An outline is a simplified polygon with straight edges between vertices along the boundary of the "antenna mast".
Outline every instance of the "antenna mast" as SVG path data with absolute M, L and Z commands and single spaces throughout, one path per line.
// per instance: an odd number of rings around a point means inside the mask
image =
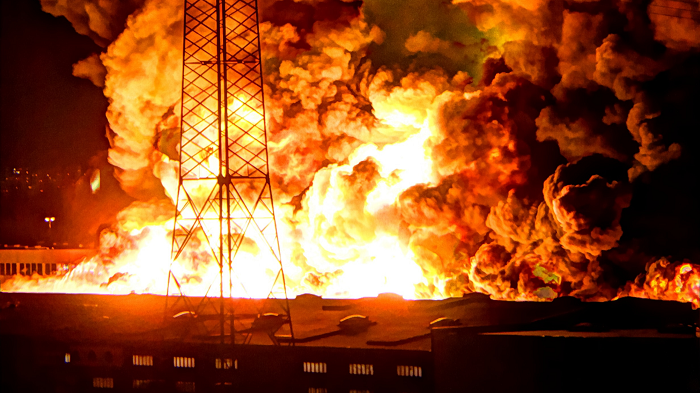
M 183 75 L 179 181 L 175 222 L 172 240 L 172 261 L 168 281 L 168 297 L 171 290 L 179 296 L 173 307 L 181 300 L 191 315 L 202 321 L 209 321 L 204 333 L 211 337 L 218 335 L 222 344 L 228 334 L 235 343 L 236 335 L 243 336 L 242 342 L 248 342 L 252 333 L 263 328 L 276 345 L 274 331 L 287 324 L 293 341 L 293 333 L 279 243 L 269 174 L 257 0 L 184 0 Z M 205 297 L 197 305 L 185 294 L 186 280 L 178 266 L 191 266 L 194 258 L 201 258 L 202 249 L 219 265 L 218 283 L 213 283 Z M 245 287 L 248 267 L 265 264 L 261 271 L 271 272 L 262 293 L 258 283 L 255 288 Z M 236 314 L 236 298 L 267 297 L 265 302 L 253 301 L 258 313 Z M 282 313 L 262 315 L 271 307 L 273 302 Z M 217 289 L 218 303 L 208 293 Z

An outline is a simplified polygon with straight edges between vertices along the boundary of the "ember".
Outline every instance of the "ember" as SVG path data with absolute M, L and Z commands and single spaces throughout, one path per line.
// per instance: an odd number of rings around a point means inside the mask
M 596 302 L 628 296 L 689 302 L 700 308 L 700 270 L 693 221 L 699 218 L 697 203 L 677 196 L 697 185 L 697 142 L 685 134 L 699 128 L 691 108 L 697 108 L 700 24 L 697 4 L 691 18 L 660 14 L 655 2 L 649 7 L 626 1 L 576 2 L 456 0 L 438 5 L 420 0 L 404 4 L 375 0 L 363 2 L 265 0 L 260 5 L 270 171 L 289 295 L 312 293 L 329 297 L 357 298 L 391 291 L 407 298 L 446 298 L 478 291 L 505 300 L 549 300 L 566 295 Z M 169 269 L 177 272 L 186 293 L 202 297 L 217 282 L 218 266 L 199 238 L 189 248 L 188 261 L 171 267 L 171 241 L 178 181 L 183 7 L 181 0 L 115 2 L 84 0 L 62 5 L 42 0 L 44 11 L 67 17 L 79 32 L 106 46 L 105 52 L 77 63 L 73 72 L 102 86 L 109 100 L 110 158 L 124 190 L 139 200 L 118 214 L 113 227 L 102 232 L 98 253 L 60 276 L 18 276 L 2 284 L 2 291 L 89 293 L 165 293 Z M 258 256 L 262 244 L 245 238 L 233 269 L 247 289 L 234 295 L 266 296 L 275 263 Z M 228 109 L 240 112 L 241 101 L 233 98 Z M 240 121 L 258 122 L 253 110 Z M 123 31 L 116 21 L 130 13 Z M 98 190 L 100 181 L 97 171 L 90 185 Z

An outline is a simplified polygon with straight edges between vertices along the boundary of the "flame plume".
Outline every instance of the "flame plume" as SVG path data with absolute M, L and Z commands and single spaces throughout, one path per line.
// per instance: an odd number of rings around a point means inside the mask
M 509 0 L 456 0 L 446 3 L 412 0 L 397 8 L 392 1 L 270 0 L 261 2 L 261 27 L 272 186 L 278 206 L 283 257 L 291 294 L 309 292 L 331 297 L 358 297 L 393 291 L 407 298 L 438 298 L 479 291 L 501 300 L 546 300 L 565 295 L 596 301 L 632 296 L 684 301 L 700 307 L 697 231 L 690 223 L 700 219 L 699 207 L 686 196 L 697 183 L 697 141 L 685 131 L 699 128 L 691 108 L 697 108 L 699 49 L 698 20 L 658 15 L 654 2 Z M 3 290 L 126 293 L 165 293 L 177 174 L 182 8 L 180 0 L 129 2 L 134 9 L 118 38 L 113 29 L 125 9 L 104 1 L 76 0 L 62 7 L 42 0 L 45 11 L 68 16 L 78 32 L 111 42 L 104 53 L 76 64 L 76 75 L 102 82 L 109 101 L 110 158 L 124 190 L 141 200 L 120 213 L 113 228 L 103 233 L 99 253 L 59 278 L 19 277 L 3 284 Z M 187 294 L 204 294 L 216 273 L 215 264 L 194 245 L 188 264 L 180 266 Z M 266 268 L 239 269 L 251 287 Z M 253 260 L 259 246 L 250 238 L 242 249 Z M 87 9 L 90 28 L 78 14 Z

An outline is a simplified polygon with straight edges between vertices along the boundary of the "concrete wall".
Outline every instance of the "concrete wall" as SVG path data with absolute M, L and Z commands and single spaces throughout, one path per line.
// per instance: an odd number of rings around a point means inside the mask
M 95 254 L 97 250 L 89 249 L 4 249 L 0 251 L 0 282 L 7 276 L 18 274 L 29 275 L 36 273 L 43 275 L 49 275 L 61 270 L 67 265 L 73 265 Z
M 4 249 L 0 250 L 0 263 L 44 263 L 71 264 L 78 262 L 84 258 L 95 254 L 97 250 L 91 249 Z

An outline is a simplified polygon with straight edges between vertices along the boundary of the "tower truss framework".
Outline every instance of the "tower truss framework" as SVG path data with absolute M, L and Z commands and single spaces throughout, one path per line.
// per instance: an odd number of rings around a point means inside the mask
M 168 281 L 168 297 L 172 289 L 178 295 L 175 305 L 181 302 L 188 312 L 204 321 L 204 334 L 222 338 L 229 334 L 233 343 L 240 335 L 244 343 L 256 329 L 265 329 L 275 344 L 274 330 L 286 325 L 294 342 L 269 174 L 257 0 L 184 0 L 183 73 L 179 180 L 175 223 L 172 239 L 172 261 Z M 212 282 L 206 296 L 196 303 L 186 293 L 186 274 L 179 267 L 192 265 L 202 258 L 202 250 L 219 265 L 217 282 Z M 237 310 L 236 297 L 260 297 L 268 300 L 256 302 L 255 312 Z M 263 280 L 254 284 L 246 281 L 257 265 L 265 271 Z M 209 294 L 217 289 L 218 301 Z M 262 316 L 267 317 L 266 322 L 259 322 Z M 266 287 L 261 296 L 260 286 Z

